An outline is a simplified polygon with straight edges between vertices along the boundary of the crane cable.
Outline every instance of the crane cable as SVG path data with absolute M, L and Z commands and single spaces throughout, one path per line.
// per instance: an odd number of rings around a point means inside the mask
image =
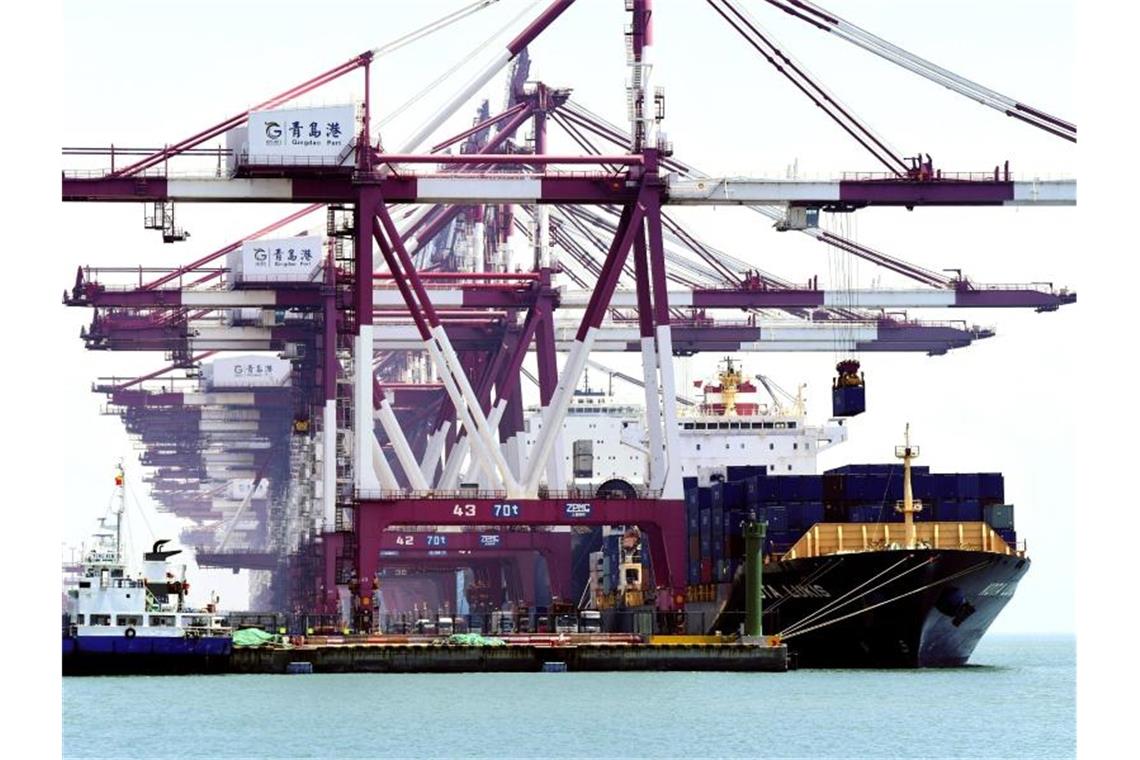
M 379 57 L 395 51 L 446 27 L 476 12 L 499 2 L 499 0 L 479 0 L 475 2 L 408 33 L 403 36 L 372 50 L 373 57 Z
M 461 69 L 491 45 L 496 39 L 500 37 L 524 15 L 530 11 L 537 4 L 538 0 L 534 0 L 491 36 L 478 45 L 462 59 L 417 93 L 379 121 L 376 126 L 376 130 L 382 128 L 436 89 L 441 83 Z M 476 5 L 486 6 L 486 2 Z M 494 3 L 499 0 L 489 0 Z

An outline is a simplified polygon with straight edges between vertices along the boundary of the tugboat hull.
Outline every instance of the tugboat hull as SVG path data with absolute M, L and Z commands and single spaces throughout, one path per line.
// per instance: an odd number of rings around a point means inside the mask
M 151 675 L 217 673 L 226 671 L 232 645 L 230 637 L 211 636 L 198 638 L 166 637 L 65 636 L 63 640 L 63 675 L 116 675 L 139 674 Z

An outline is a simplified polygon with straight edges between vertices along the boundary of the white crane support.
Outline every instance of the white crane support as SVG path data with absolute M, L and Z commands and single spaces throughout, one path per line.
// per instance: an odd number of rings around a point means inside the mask
M 431 482 L 436 468 L 442 456 L 448 433 L 451 427 L 451 421 L 445 421 L 440 428 L 430 435 L 420 465 L 420 470 L 426 481 Z
M 376 410 L 376 416 L 386 433 L 409 484 L 413 490 L 426 491 L 429 487 L 413 454 L 406 438 L 389 401 L 381 390 L 380 408 Z

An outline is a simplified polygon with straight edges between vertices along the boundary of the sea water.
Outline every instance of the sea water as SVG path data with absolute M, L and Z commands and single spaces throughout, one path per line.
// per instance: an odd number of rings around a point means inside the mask
M 64 678 L 63 689 L 64 758 L 178 758 L 553 757 L 974 758 L 1066 758 L 1075 756 L 1075 640 L 1071 637 L 1022 637 L 991 635 L 982 640 L 968 666 L 950 669 L 906 670 L 804 670 L 785 673 L 573 673 L 414 675 L 348 674 Z

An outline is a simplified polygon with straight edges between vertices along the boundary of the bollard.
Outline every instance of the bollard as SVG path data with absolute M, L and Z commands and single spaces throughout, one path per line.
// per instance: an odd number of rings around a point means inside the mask
M 762 574 L 762 553 L 767 523 L 756 521 L 753 516 L 744 524 L 745 552 L 745 636 L 759 638 L 762 634 L 762 601 L 763 597 Z

